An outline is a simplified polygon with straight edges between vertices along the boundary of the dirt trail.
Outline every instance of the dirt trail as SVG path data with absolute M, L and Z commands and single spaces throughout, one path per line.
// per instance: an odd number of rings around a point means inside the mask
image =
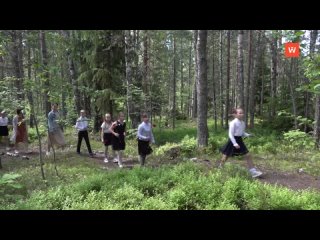
M 309 175 L 304 172 L 298 173 L 287 173 L 276 171 L 272 169 L 260 168 L 260 169 L 264 174 L 259 178 L 257 180 L 263 183 L 268 183 L 274 185 L 280 185 L 294 190 L 313 189 L 320 191 L 320 178 Z M 109 170 L 110 169 L 115 169 L 119 168 L 117 163 L 114 163 L 111 159 L 108 163 L 104 163 L 104 154 L 98 151 L 93 158 L 89 158 L 89 155 L 83 154 L 80 156 L 84 157 L 88 156 L 88 159 L 92 160 L 103 169 Z M 10 160 L 12 158 L 22 158 L 22 156 L 26 156 L 31 159 L 32 158 L 37 157 L 39 153 L 33 150 L 33 152 L 28 154 L 19 154 L 19 156 L 13 156 L 7 155 L 5 151 L 0 152 L 0 156 L 2 160 L 2 165 L 5 165 L 5 162 Z M 125 169 L 131 169 L 135 166 L 139 166 L 139 162 L 137 158 L 133 158 L 129 156 L 123 158 L 123 165 Z M 215 167 L 211 161 L 207 160 L 197 159 L 195 157 L 192 161 L 196 163 L 201 164 L 209 168 L 209 169 Z M 152 167 L 158 167 L 160 164 L 152 163 L 148 163 L 147 166 Z M 236 162 L 231 164 L 237 164 Z

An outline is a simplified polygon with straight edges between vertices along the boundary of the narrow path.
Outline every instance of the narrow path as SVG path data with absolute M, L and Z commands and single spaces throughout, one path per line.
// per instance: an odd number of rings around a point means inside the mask
M 261 167 L 260 169 L 264 174 L 259 178 L 257 180 L 263 183 L 268 183 L 274 185 L 278 185 L 283 186 L 289 188 L 293 190 L 297 190 L 312 189 L 320 191 L 320 177 L 315 177 L 308 174 L 304 172 L 291 173 L 287 173 Z M 12 151 L 8 152 L 4 151 L 5 150 L 0 151 L 0 156 L 2 161 L 2 165 L 6 165 L 6 162 L 13 158 L 21 158 L 22 160 L 26 160 L 37 157 L 39 153 L 35 149 L 30 153 L 26 154 L 10 155 L 15 153 Z M 100 151 L 95 153 L 95 155 L 93 158 L 89 158 L 89 155 L 85 154 L 82 155 L 83 157 L 88 156 L 88 159 L 92 160 L 103 169 L 109 170 L 114 169 L 119 169 L 118 164 L 113 162 L 112 160 L 107 163 L 104 162 L 104 154 Z M 125 169 L 131 169 L 135 166 L 139 165 L 138 159 L 130 156 L 123 158 L 123 165 Z M 209 169 L 215 167 L 211 160 L 193 158 L 192 161 L 196 163 L 201 164 L 205 166 Z M 147 165 L 150 167 L 159 167 L 160 165 L 156 163 L 151 163 Z M 231 164 L 240 164 L 237 162 L 235 162 Z M 246 164 L 239 163 L 244 166 Z M 177 162 L 172 161 L 173 164 Z

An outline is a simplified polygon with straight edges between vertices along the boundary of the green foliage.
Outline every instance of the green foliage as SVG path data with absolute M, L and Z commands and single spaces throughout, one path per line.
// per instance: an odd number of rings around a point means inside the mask
M 197 142 L 196 138 L 192 137 L 189 137 L 189 135 L 186 135 L 182 140 L 180 144 L 181 151 L 187 155 L 187 156 L 191 156 L 192 154 L 195 150 L 197 146 Z
M 294 120 L 296 119 L 299 128 L 303 129 L 305 125 L 309 128 L 313 128 L 313 124 L 312 120 L 305 117 L 300 116 L 300 115 L 295 117 L 294 115 L 286 110 L 281 110 L 277 112 L 277 117 L 274 118 L 271 122 L 266 120 L 262 122 L 262 127 L 269 128 L 280 131 L 287 131 L 291 130 L 294 125 Z
M 246 170 L 231 164 L 226 164 L 224 169 L 207 171 L 204 167 L 191 162 L 187 162 L 172 166 L 162 166 L 158 168 L 135 168 L 131 170 L 118 170 L 103 172 L 88 172 L 78 181 L 73 180 L 66 184 L 60 184 L 46 189 L 34 191 L 22 201 L 11 204 L 4 202 L 0 209 L 200 209 L 266 209 L 320 209 L 320 196 L 319 192 L 303 191 L 297 192 L 281 187 L 261 183 L 257 181 L 253 181 Z M 81 169 L 74 168 L 63 174 L 81 173 Z
M 0 190 L 3 191 L 3 188 L 6 187 L 17 188 L 15 189 L 23 187 L 21 185 L 16 183 L 16 180 L 21 176 L 20 174 L 10 173 L 9 174 L 5 174 L 1 176 L 0 181 Z
M 305 125 L 311 128 L 313 127 L 313 122 L 312 120 L 305 117 L 299 116 L 297 116 L 296 119 L 298 123 L 298 126 L 301 127 Z
M 24 108 L 26 105 L 26 101 L 17 99 L 18 90 L 14 85 L 17 80 L 17 78 L 13 77 L 6 77 L 2 79 L 0 79 L 0 96 L 1 100 L 0 103 L 0 107 L 1 111 L 6 110 L 9 118 L 13 118 L 13 117 L 16 113 L 16 109 L 19 108 Z
M 228 133 L 225 133 L 221 134 L 218 135 L 216 134 L 210 136 L 208 140 L 208 144 L 210 149 L 212 153 L 218 153 L 220 148 L 226 143 L 227 139 L 226 138 L 226 134 Z
M 177 111 L 176 114 L 176 119 L 179 120 L 187 120 L 187 118 L 186 114 L 182 113 L 179 111 Z
M 309 190 L 295 191 L 282 187 L 262 183 L 251 178 L 246 168 L 234 163 L 227 162 L 223 169 L 210 168 L 206 165 L 187 161 L 181 161 L 177 164 L 161 164 L 155 168 L 151 167 L 127 169 L 103 170 L 99 168 L 96 162 L 90 161 L 85 157 L 78 157 L 71 153 L 64 153 L 58 156 L 59 172 L 62 178 L 53 177 L 54 173 L 50 159 L 46 161 L 45 166 L 48 186 L 43 183 L 39 175 L 39 168 L 36 164 L 38 160 L 32 159 L 22 164 L 20 160 L 13 159 L 7 166 L 19 173 L 22 177 L 19 182 L 22 186 L 26 186 L 28 190 L 18 202 L 16 197 L 0 199 L 0 209 L 197 209 L 226 209 L 230 210 L 243 209 L 320 209 L 320 194 Z M 288 151 L 288 139 L 282 140 L 285 136 L 278 136 L 278 132 L 268 129 L 264 129 L 257 125 L 256 129 L 248 131 L 255 136 L 244 140 L 251 152 L 259 153 L 263 156 L 270 154 L 265 159 L 258 158 L 254 160 L 257 165 L 274 166 L 269 164 L 277 163 L 276 167 L 280 168 L 287 164 L 286 169 L 295 170 L 302 167 L 309 173 L 319 165 L 319 156 L 312 150 L 303 152 L 303 158 L 297 153 L 291 155 L 292 151 Z M 168 143 L 156 148 L 154 152 L 148 159 L 148 164 L 156 160 L 167 160 L 177 150 L 180 154 L 195 153 L 197 157 L 201 158 L 201 153 L 196 152 L 196 144 L 195 137 L 191 135 L 182 138 L 178 143 Z M 227 130 L 216 131 L 209 141 L 219 146 L 223 145 L 227 139 Z M 126 154 L 136 154 L 136 139 L 129 139 Z M 190 131 L 194 130 L 192 124 L 188 122 L 179 122 L 177 130 L 182 126 Z M 213 155 L 205 156 L 214 161 L 219 156 L 213 151 Z M 11 189 L 20 193 L 24 189 L 14 189 L 3 185 L 6 192 Z M 170 130 L 167 134 L 168 140 L 177 133 Z M 103 150 L 103 144 L 93 141 L 92 145 L 100 146 Z M 72 136 L 67 128 L 66 135 L 67 141 Z M 305 163 L 307 158 L 310 158 L 309 164 Z M 210 120 L 209 129 L 213 128 Z
M 180 155 L 180 153 L 184 154 L 184 155 L 189 157 L 194 155 L 197 146 L 197 142 L 195 138 L 193 137 L 189 137 L 189 135 L 186 135 L 181 141 L 179 144 L 173 143 L 167 143 L 157 148 L 156 149 L 154 153 L 157 156 L 166 155 L 167 157 L 174 158 Z
M 117 203 L 118 203 L 121 209 L 134 209 L 135 207 L 139 207 L 139 206 L 144 198 L 144 196 L 142 192 L 132 186 L 128 185 L 129 184 L 124 184 L 124 186 L 115 191 L 115 192 L 112 197 L 112 200 Z
M 266 120 L 262 122 L 262 127 L 265 128 L 272 129 L 280 131 L 287 131 L 291 129 L 294 124 L 294 120 L 292 114 L 284 110 L 282 110 L 278 112 L 277 117 L 273 118 L 272 121 Z
M 128 129 L 126 132 L 126 138 L 129 139 L 136 139 L 137 135 L 137 130 L 139 129 L 135 128 L 137 129 Z
M 183 121 L 177 121 L 176 124 L 180 126 L 173 131 L 172 129 L 166 129 L 154 128 L 154 134 L 158 145 L 162 145 L 168 143 L 168 142 L 173 143 L 177 143 L 179 142 L 187 135 L 191 137 L 196 137 L 196 133 L 197 133 L 194 123 L 187 121 L 189 122 Z M 171 123 L 172 122 L 168 123 L 171 124 Z M 160 123 L 156 124 L 159 125 L 159 124 Z M 163 125 L 163 124 L 164 123 L 160 124 Z
M 309 56 L 304 59 L 303 64 L 304 68 L 304 72 L 305 76 L 311 81 L 309 83 L 302 86 L 302 87 L 308 91 L 316 94 L 320 94 L 320 87 L 319 89 L 320 83 L 320 67 L 319 69 L 320 63 L 320 54 L 318 53 L 316 54 L 315 54 L 311 57 Z
M 1 202 L 6 200 L 8 202 L 13 201 L 21 197 L 14 191 L 22 188 L 22 185 L 18 183 L 17 184 L 17 179 L 21 177 L 21 175 L 20 174 L 12 173 L 7 173 L 0 176 L 0 205 L 1 203 Z
M 179 147 L 179 144 L 173 143 L 169 143 L 171 142 L 167 143 L 156 148 L 154 152 L 152 153 L 155 154 L 157 156 L 161 156 L 165 154 L 168 151 L 173 148 L 175 148 Z
M 301 151 L 301 149 L 312 149 L 314 146 L 314 142 L 312 138 L 306 133 L 299 130 L 292 130 L 283 134 L 284 138 L 284 140 L 288 142 L 290 144 L 286 145 L 291 149 L 295 151 Z
M 33 128 L 28 128 L 28 135 L 29 141 L 33 142 L 37 140 L 38 140 L 37 131 L 36 133 L 36 129 L 35 127 Z M 42 124 L 38 126 L 39 133 L 41 138 L 47 135 L 47 130 L 46 126 L 45 126 Z

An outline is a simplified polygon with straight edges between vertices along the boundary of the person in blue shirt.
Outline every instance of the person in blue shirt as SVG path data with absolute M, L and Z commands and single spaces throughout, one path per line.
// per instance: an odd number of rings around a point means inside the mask
M 48 150 L 46 154 L 47 156 L 50 155 L 50 148 L 56 145 L 63 148 L 64 146 L 65 148 L 66 144 L 63 132 L 62 132 L 61 128 L 58 123 L 59 121 L 58 103 L 54 103 L 51 105 L 52 109 L 48 114 Z

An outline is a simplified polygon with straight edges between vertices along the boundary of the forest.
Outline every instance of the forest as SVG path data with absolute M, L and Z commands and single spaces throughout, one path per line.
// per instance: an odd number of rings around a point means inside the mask
M 7 117 L 8 136 L 1 135 L 0 158 L 0 210 L 26 209 L 166 209 L 184 210 L 205 209 L 229 210 L 320 209 L 320 40 L 318 30 L 0 30 L 0 129 L 3 117 Z M 222 148 L 228 141 L 229 123 L 233 121 L 234 109 L 243 109 L 243 121 L 246 131 L 252 135 L 243 139 L 255 166 L 264 174 L 254 179 L 247 170 L 246 156 L 238 156 L 229 158 L 223 167 L 219 166 Z M 125 147 L 121 168 L 114 162 L 105 160 L 101 126 L 108 112 L 114 122 L 118 119 L 119 113 L 123 113 L 126 126 Z M 146 158 L 144 166 L 140 166 L 137 136 L 143 113 L 148 115 L 155 141 L 151 146 L 154 151 Z M 53 148 L 53 154 L 46 154 L 50 132 L 48 115 L 53 103 L 57 104 L 59 116 L 57 123 L 62 130 L 66 143 L 64 148 Z M 88 125 L 87 130 L 93 154 L 87 154 L 86 144 L 82 143 L 81 152 L 77 149 L 78 133 L 75 127 L 79 120 L 81 110 L 85 111 Z M 22 111 L 24 121 L 17 123 L 26 125 L 26 140 L 23 146 L 12 141 L 16 138 L 15 121 L 18 109 Z M 287 43 L 298 43 L 297 56 L 288 57 Z

